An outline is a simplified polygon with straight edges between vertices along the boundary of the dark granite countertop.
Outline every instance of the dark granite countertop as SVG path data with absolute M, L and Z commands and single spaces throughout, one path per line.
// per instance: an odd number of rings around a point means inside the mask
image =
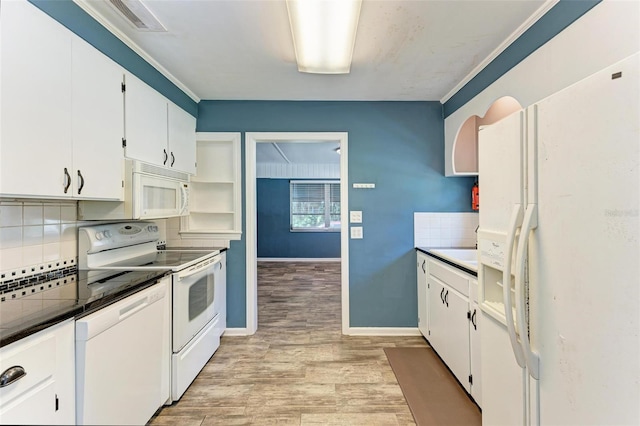
M 79 318 L 151 286 L 168 273 L 167 271 L 121 272 L 112 272 L 108 279 L 106 274 L 104 280 L 95 282 L 91 276 L 92 285 L 88 285 L 91 271 L 78 271 L 71 274 L 25 287 L 11 293 L 2 294 L 0 305 L 0 348 L 70 318 Z
M 56 271 L 46 274 L 7 281 L 0 287 L 0 348 L 70 318 L 79 318 L 153 285 L 162 277 L 172 272 L 170 271 L 128 271 L 116 272 L 78 271 L 75 267 L 66 269 L 64 273 Z M 223 252 L 228 248 L 212 247 L 168 247 L 164 250 L 196 251 L 209 252 L 218 251 Z M 96 282 L 96 275 L 103 279 Z
M 415 249 L 430 256 L 456 268 L 464 272 L 476 277 L 478 276 L 477 270 L 470 269 L 466 267 L 462 264 L 454 262 L 437 254 L 432 251 L 437 250 L 442 248 L 434 247 L 415 247 Z M 451 248 L 445 248 L 448 249 L 474 249 L 467 247 L 453 247 Z

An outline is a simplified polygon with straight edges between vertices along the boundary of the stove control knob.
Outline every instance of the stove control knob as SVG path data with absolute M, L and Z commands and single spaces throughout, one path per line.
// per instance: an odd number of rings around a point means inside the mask
M 104 236 L 107 238 L 111 238 L 112 236 L 112 235 L 111 231 L 107 230 L 105 231 L 104 232 Z
M 98 240 L 102 240 L 104 236 L 103 232 L 97 232 L 95 236 L 96 239 Z

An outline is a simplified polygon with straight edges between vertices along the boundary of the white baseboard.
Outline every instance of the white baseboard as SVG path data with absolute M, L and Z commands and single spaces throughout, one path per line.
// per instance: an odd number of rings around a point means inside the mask
M 343 334 L 354 336 L 422 336 L 418 328 L 406 327 L 351 327 Z M 223 336 L 247 336 L 251 335 L 247 328 L 226 328 Z
M 248 330 L 248 328 L 244 327 L 246 328 L 226 328 L 223 334 L 223 336 L 247 336 L 251 335 Z
M 417 327 L 349 327 L 344 334 L 354 336 L 421 336 L 421 333 Z
M 342 258 L 257 258 L 257 262 L 340 262 Z

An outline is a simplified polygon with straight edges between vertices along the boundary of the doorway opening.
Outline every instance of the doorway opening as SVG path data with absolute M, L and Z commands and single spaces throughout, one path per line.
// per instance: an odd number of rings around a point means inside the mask
M 341 317 L 342 333 L 345 334 L 349 327 L 348 260 L 349 256 L 348 223 L 348 134 L 344 132 L 277 132 L 261 133 L 247 132 L 245 136 L 246 218 L 246 258 L 247 334 L 254 334 L 258 327 L 257 263 L 258 256 L 257 211 L 257 152 L 258 144 L 269 144 L 304 143 L 336 143 L 340 151 L 340 220 L 341 224 L 340 237 L 341 304 Z

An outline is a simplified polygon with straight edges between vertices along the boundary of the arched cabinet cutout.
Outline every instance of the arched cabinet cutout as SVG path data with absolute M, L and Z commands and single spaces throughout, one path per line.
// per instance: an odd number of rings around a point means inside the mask
M 480 126 L 492 124 L 516 111 L 522 109 L 521 105 L 514 97 L 506 96 L 498 99 L 491 104 L 483 116 L 473 115 L 463 122 L 459 129 L 453 144 L 452 158 L 448 160 L 452 162 L 453 175 L 458 176 L 472 176 L 478 174 L 478 130 Z

